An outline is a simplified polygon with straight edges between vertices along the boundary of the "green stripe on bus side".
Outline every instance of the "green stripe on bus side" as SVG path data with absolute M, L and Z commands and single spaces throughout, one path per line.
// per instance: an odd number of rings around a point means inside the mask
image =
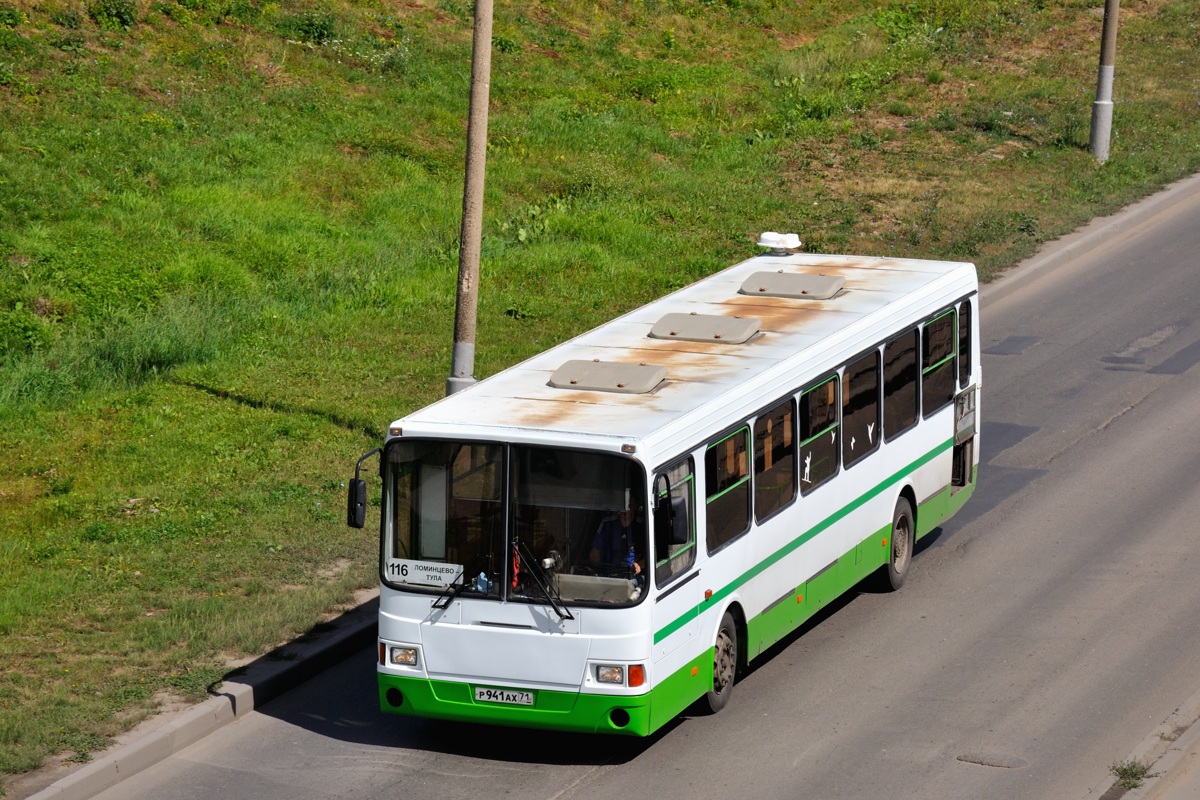
M 654 638 L 655 645 L 683 627 L 705 609 L 719 602 L 739 588 L 793 552 L 811 539 L 899 482 L 919 468 L 953 447 L 954 441 L 952 437 L 942 443 L 806 531 L 725 586 L 715 592 L 708 598 L 656 632 Z

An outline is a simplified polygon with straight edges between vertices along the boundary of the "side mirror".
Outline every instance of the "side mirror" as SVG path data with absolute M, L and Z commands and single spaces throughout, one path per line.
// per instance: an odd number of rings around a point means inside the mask
M 347 520 L 347 526 L 360 529 L 365 525 L 367 499 L 367 491 L 366 480 L 359 478 L 353 478 L 348 485 Z
M 360 477 L 362 463 L 368 458 L 381 452 L 381 448 L 375 448 L 359 458 L 355 468 L 355 476 L 348 484 L 347 511 L 347 526 L 362 529 L 365 524 L 367 500 L 367 492 L 366 481 Z

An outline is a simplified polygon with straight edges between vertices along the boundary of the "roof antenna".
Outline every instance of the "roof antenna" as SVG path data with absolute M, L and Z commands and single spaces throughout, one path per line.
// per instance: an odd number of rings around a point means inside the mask
M 771 231 L 762 232 L 758 240 L 757 246 L 769 249 L 767 255 L 776 256 L 787 256 L 800 247 L 802 243 L 798 235 L 794 233 L 779 233 Z

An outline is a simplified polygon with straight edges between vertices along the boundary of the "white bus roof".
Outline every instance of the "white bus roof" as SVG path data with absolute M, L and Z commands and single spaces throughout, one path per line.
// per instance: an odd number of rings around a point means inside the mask
M 901 329 L 977 290 L 975 267 L 968 263 L 889 258 L 784 253 L 774 252 L 744 261 L 621 316 L 392 423 L 407 437 L 426 436 L 618 448 L 624 443 L 653 452 L 706 436 L 722 416 L 734 423 Z M 681 341 L 673 335 L 703 337 L 710 331 L 713 339 Z M 746 325 L 759 330 L 743 343 L 731 343 L 746 336 Z M 691 317 L 696 329 L 690 332 L 680 323 Z M 788 296 L 764 296 L 760 291 L 777 291 Z M 605 390 L 585 388 L 596 380 Z M 815 299 L 831 291 L 837 292 L 831 299 Z M 802 293 L 811 285 L 813 300 Z

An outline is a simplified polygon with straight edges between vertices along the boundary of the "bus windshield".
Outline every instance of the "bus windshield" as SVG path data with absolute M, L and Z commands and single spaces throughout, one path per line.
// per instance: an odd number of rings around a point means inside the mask
M 644 593 L 647 544 L 644 472 L 637 462 L 615 454 L 535 446 L 425 440 L 395 440 L 387 445 L 384 463 L 385 506 L 382 575 L 387 584 L 400 589 L 458 594 L 501 600 L 611 606 L 637 603 Z

